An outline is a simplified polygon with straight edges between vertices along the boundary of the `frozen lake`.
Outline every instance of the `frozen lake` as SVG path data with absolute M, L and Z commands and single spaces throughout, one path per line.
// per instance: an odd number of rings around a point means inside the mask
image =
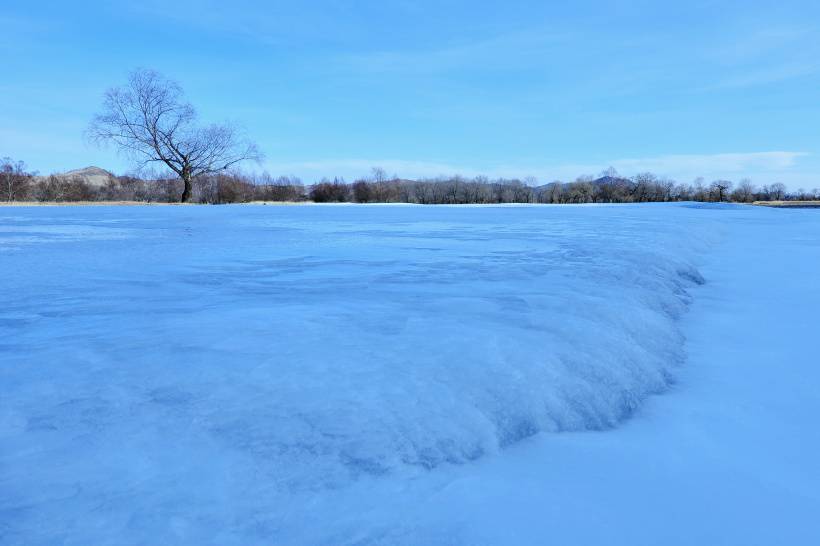
M 0 208 L 0 488 L 0 542 L 14 544 L 199 543 L 325 543 L 332 544 L 468 542 L 460 533 L 474 522 L 468 518 L 439 535 L 443 525 L 421 514 L 412 526 L 397 523 L 403 509 L 386 510 L 385 498 L 417 506 L 455 482 L 457 473 L 516 458 L 536 439 L 617 428 L 655 395 L 674 389 L 689 365 L 687 310 L 713 280 L 702 271 L 745 234 L 758 238 L 788 221 L 800 228 L 796 242 L 818 255 L 818 215 L 810 211 L 778 211 L 729 206 L 660 204 L 633 206 L 530 206 L 484 207 L 352 206 L 88 207 Z M 533 474 L 548 459 L 525 457 Z M 444 511 L 474 497 L 470 494 L 444 504 Z

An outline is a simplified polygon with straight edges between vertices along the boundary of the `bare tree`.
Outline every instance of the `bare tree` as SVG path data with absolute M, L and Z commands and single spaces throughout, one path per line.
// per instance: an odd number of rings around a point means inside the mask
M 768 188 L 768 195 L 770 200 L 779 201 L 785 199 L 786 192 L 786 188 L 784 184 L 780 183 L 773 183 Z
M 746 178 L 740 180 L 739 184 L 732 193 L 732 200 L 745 203 L 753 201 L 756 190 L 750 179 Z
M 732 186 L 732 182 L 725 180 L 716 180 L 711 183 L 710 188 L 710 195 L 715 198 L 720 202 L 724 201 L 724 199 L 729 191 L 731 191 Z
M 3 185 L 0 189 L 5 200 L 9 202 L 26 197 L 32 176 L 26 172 L 25 165 L 21 160 L 16 162 L 6 156 L 0 160 L 0 181 Z
M 373 181 L 377 183 L 385 182 L 388 179 L 386 171 L 380 167 L 374 167 L 371 169 L 372 177 Z
M 554 204 L 563 203 L 563 184 L 559 181 L 554 181 L 546 185 L 546 191 L 549 195 L 548 202 Z
M 152 70 L 140 69 L 131 73 L 127 86 L 109 89 L 105 94 L 102 113 L 95 116 L 88 129 L 89 138 L 98 143 L 112 143 L 137 162 L 139 168 L 155 163 L 164 164 L 180 178 L 185 185 L 180 200 L 185 203 L 191 198 L 193 180 L 200 176 L 224 171 L 244 161 L 259 161 L 262 156 L 255 144 L 240 137 L 236 129 L 228 124 L 197 125 L 195 109 L 186 101 L 179 85 Z
M 615 179 L 619 178 L 619 172 L 613 167 L 611 166 L 604 170 L 600 173 L 599 178 Z
M 644 202 L 652 199 L 653 189 L 656 185 L 658 180 L 657 176 L 650 172 L 636 174 L 632 179 L 633 185 L 632 191 L 635 202 Z

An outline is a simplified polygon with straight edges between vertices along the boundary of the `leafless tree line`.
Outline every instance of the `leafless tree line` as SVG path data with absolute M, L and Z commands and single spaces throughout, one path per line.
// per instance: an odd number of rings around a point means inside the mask
M 24 163 L 5 158 L 0 161 L 0 201 L 32 202 L 126 201 L 167 203 L 178 202 L 180 194 L 185 190 L 185 182 L 174 174 L 139 176 L 110 176 L 102 184 L 89 184 L 84 177 L 59 175 L 40 176 L 27 170 Z M 306 189 L 299 178 L 292 176 L 282 176 L 275 178 L 266 173 L 251 176 L 238 173 L 223 172 L 212 174 L 203 174 L 191 181 L 191 202 L 209 204 L 236 203 L 258 201 L 303 201 L 307 199 Z
M 820 200 L 820 189 L 788 191 L 782 183 L 775 183 L 758 187 L 746 178 L 735 184 L 724 179 L 706 183 L 702 178 L 686 184 L 644 173 L 628 178 L 608 170 L 598 177 L 586 176 L 567 183 L 558 181 L 540 185 L 533 179 L 491 179 L 483 177 L 468 178 L 457 176 L 410 180 L 386 176 L 382 169 L 374 169 L 370 176 L 348 183 L 341 178 L 325 179 L 307 186 L 296 176 L 249 175 L 238 172 L 203 174 L 191 180 L 191 202 L 209 204 L 238 203 L 260 201 L 276 202 L 289 201 L 380 203 L 458 204 L 542 203 L 555 204 L 590 203 L 623 203 L 689 201 L 750 203 L 755 201 Z M 58 175 L 39 177 L 27 170 L 23 162 L 5 158 L 0 161 L 0 198 L 5 201 L 78 202 L 90 201 L 176 202 L 184 188 L 184 181 L 175 175 L 111 176 L 104 184 L 89 185 L 84 178 Z
M 755 201 L 810 200 L 820 199 L 820 189 L 787 192 L 785 185 L 779 182 L 757 188 L 749 179 L 743 179 L 736 186 L 729 180 L 716 180 L 707 184 L 701 177 L 689 184 L 681 183 L 649 173 L 642 173 L 629 178 L 620 176 L 612 169 L 605 170 L 599 177 L 583 176 L 571 182 L 557 181 L 541 185 L 534 179 L 489 179 L 485 177 L 466 178 L 458 176 L 406 181 L 397 177 L 387 178 L 381 169 L 374 169 L 372 176 L 348 184 L 339 179 L 321 181 L 310 188 L 309 199 L 318 202 L 358 202 L 363 203 L 388 202 L 428 204 L 487 204 L 520 203 L 569 204 L 588 203 L 629 203 L 687 201 L 751 203 Z

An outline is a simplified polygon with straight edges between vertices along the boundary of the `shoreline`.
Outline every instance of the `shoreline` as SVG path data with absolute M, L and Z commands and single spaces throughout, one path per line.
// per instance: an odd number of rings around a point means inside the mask
M 753 205 L 774 208 L 820 208 L 820 201 L 756 201 L 750 204 Z
M 521 206 L 592 206 L 650 204 L 677 203 L 728 204 L 743 206 L 753 206 L 773 208 L 791 208 L 795 209 L 820 208 L 820 201 L 757 201 L 750 203 L 686 201 L 661 201 L 638 203 L 621 202 L 613 203 L 465 203 L 435 203 L 427 204 L 404 202 L 370 202 L 366 203 L 352 202 L 317 202 L 309 201 L 258 201 L 227 203 L 194 203 L 164 202 L 128 201 L 76 201 L 54 202 L 24 201 L 0 201 L 0 208 L 5 207 L 11 208 L 22 207 L 90 207 L 121 206 L 125 207 L 138 206 L 219 206 L 233 205 L 238 206 L 347 206 L 355 205 L 380 206 L 492 206 L 504 206 L 508 207 Z

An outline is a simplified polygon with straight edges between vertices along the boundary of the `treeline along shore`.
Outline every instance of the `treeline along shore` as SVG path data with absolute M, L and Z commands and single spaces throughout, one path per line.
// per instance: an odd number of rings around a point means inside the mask
M 549 204 L 669 202 L 674 201 L 734 202 L 742 203 L 786 201 L 811 201 L 820 199 L 820 189 L 789 191 L 780 183 L 757 186 L 747 179 L 735 183 L 727 180 L 706 181 L 697 179 L 691 183 L 681 183 L 649 173 L 623 178 L 611 168 L 597 177 L 583 176 L 569 182 L 556 181 L 539 185 L 535 179 L 516 179 L 450 176 L 415 180 L 387 176 L 382 169 L 374 168 L 371 175 L 349 183 L 339 178 L 306 184 L 294 176 L 273 177 L 266 173 L 249 175 L 239 172 L 228 172 L 196 177 L 190 202 L 206 204 L 242 203 L 262 201 L 268 202 L 466 204 L 538 203 Z M 177 203 L 184 183 L 177 177 L 155 176 L 116 176 L 101 169 L 91 168 L 71 173 L 40 176 L 28 170 L 24 163 L 6 158 L 0 161 L 0 202 L 84 202 L 127 201 L 151 203 Z

